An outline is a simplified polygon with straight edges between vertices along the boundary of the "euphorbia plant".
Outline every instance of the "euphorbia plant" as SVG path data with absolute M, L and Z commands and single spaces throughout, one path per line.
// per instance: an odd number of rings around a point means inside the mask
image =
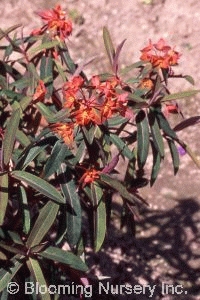
M 81 277 L 86 277 L 87 267 L 84 261 L 85 248 L 89 245 L 97 252 L 103 245 L 112 208 L 112 195 L 117 192 L 122 199 L 125 211 L 135 215 L 139 206 L 146 205 L 137 188 L 143 184 L 154 183 L 158 175 L 161 163 L 165 156 L 165 147 L 169 147 L 175 175 L 179 167 L 179 158 L 178 145 L 185 149 L 198 166 L 198 161 L 187 145 L 178 137 L 177 132 L 198 122 L 200 117 L 196 116 L 183 121 L 172 128 L 169 122 L 171 113 L 182 115 L 176 100 L 194 95 L 199 91 L 193 90 L 171 94 L 168 88 L 168 78 L 184 78 L 193 84 L 193 77 L 176 74 L 174 70 L 180 57 L 179 53 L 169 46 L 162 38 L 156 43 L 149 42 L 148 46 L 141 50 L 140 60 L 123 69 L 119 66 L 118 59 L 125 40 L 116 49 L 113 45 L 108 29 L 103 28 L 103 37 L 111 68 L 103 74 L 95 74 L 88 79 L 83 68 L 74 62 L 70 55 L 68 47 L 68 39 L 72 31 L 72 23 L 58 4 L 54 9 L 38 12 L 44 23 L 42 27 L 33 31 L 30 35 L 17 37 L 18 25 L 0 32 L 0 37 L 8 42 L 1 47 L 0 78 L 0 135 L 1 139 L 0 186 L 0 256 L 1 260 L 0 281 L 0 289 L 6 298 L 5 288 L 11 280 L 17 282 L 23 292 L 24 281 L 36 280 L 41 285 L 60 284 L 68 278 L 81 282 Z M 150 178 L 144 178 L 145 166 L 149 153 L 153 155 L 152 169 Z M 126 159 L 127 163 L 123 170 L 124 178 L 123 182 L 118 179 L 117 165 L 121 159 Z M 48 293 L 40 297 L 48 300 L 52 297 Z M 84 227 L 86 217 L 90 226 Z M 135 75 L 129 75 L 133 70 Z

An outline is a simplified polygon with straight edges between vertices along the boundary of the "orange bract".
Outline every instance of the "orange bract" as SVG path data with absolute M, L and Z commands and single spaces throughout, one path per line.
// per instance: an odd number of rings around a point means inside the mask
M 46 98 L 45 97 L 47 91 L 43 81 L 41 80 L 39 80 L 39 82 L 36 88 L 36 90 L 33 96 L 33 101 L 35 102 L 42 101 Z
M 153 88 L 154 85 L 152 80 L 148 78 L 144 78 L 139 85 L 140 88 L 150 89 L 149 90 Z
M 71 146 L 74 140 L 73 132 L 74 128 L 74 124 L 72 123 L 57 123 L 55 124 L 51 124 L 50 126 L 51 130 L 59 135 L 64 141 L 68 146 Z
M 83 188 L 86 184 L 89 184 L 93 182 L 98 179 L 99 179 L 99 177 L 100 171 L 98 171 L 93 168 L 87 170 L 86 171 L 80 179 L 79 183 L 82 184 Z
M 71 34 L 72 30 L 72 24 L 70 19 L 66 20 L 65 16 L 66 12 L 62 10 L 60 5 L 57 5 L 54 9 L 50 10 L 45 10 L 37 13 L 46 23 L 42 28 L 33 30 L 32 33 L 34 35 L 39 35 L 44 33 L 45 32 L 49 32 L 51 36 L 53 38 L 57 36 L 62 40 L 63 40 Z
M 93 107 L 87 106 L 82 104 L 78 110 L 76 110 L 74 114 L 75 118 L 75 123 L 78 125 L 85 126 L 92 122 L 94 124 L 101 124 L 101 120 L 100 116 L 97 112 Z
M 164 69 L 168 69 L 168 68 L 177 64 L 180 57 L 180 54 L 172 49 L 170 46 L 166 45 L 166 43 L 164 39 L 160 39 L 156 44 L 152 44 L 151 40 L 149 41 L 149 45 L 141 50 L 142 54 L 140 58 L 141 60 L 150 62 L 153 66 L 154 67 L 158 67 Z

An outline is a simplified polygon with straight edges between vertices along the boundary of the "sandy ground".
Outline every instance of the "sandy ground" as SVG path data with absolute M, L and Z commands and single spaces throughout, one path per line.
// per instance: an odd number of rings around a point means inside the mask
M 94 274 L 110 276 L 113 283 L 118 284 L 154 284 L 158 287 L 154 299 L 161 299 L 168 300 L 183 299 L 187 300 L 200 299 L 200 247 L 200 185 L 200 172 L 188 156 L 181 157 L 181 164 L 180 171 L 175 178 L 170 165 L 170 158 L 167 157 L 158 180 L 152 188 L 146 187 L 140 191 L 150 204 L 150 208 L 141 212 L 142 216 L 136 227 L 136 237 L 126 228 L 120 233 L 118 219 L 121 207 L 119 201 L 116 201 L 115 215 L 109 231 L 111 236 L 107 238 L 103 250 L 98 254 L 88 259 Z M 199 69 L 200 47 L 200 2 L 196 0 L 171 0 L 133 0 L 129 1 L 119 0 L 73 0 L 60 2 L 63 7 L 78 16 L 73 34 L 70 38 L 69 45 L 72 55 L 79 63 L 96 56 L 96 63 L 87 67 L 85 71 L 88 75 L 108 70 L 109 66 L 104 52 L 102 36 L 102 27 L 107 26 L 112 34 L 114 42 L 118 44 L 125 38 L 126 42 L 121 57 L 121 66 L 131 64 L 139 59 L 140 51 L 151 39 L 156 42 L 162 36 L 171 45 L 176 45 L 176 50 L 182 53 L 180 64 L 176 69 L 177 73 L 193 75 L 196 83 L 194 88 L 199 88 L 200 74 Z M 40 20 L 32 13 L 40 9 L 52 7 L 57 1 L 51 0 L 47 1 L 43 0 L 0 0 L 1 14 L 0 27 L 4 29 L 17 23 L 23 24 L 25 33 L 41 25 Z M 179 136 L 190 144 L 194 151 L 200 159 L 200 145 L 199 124 L 195 128 L 188 129 Z M 182 101 L 182 109 L 185 116 L 200 115 L 200 108 L 199 104 L 200 94 L 195 97 Z M 187 294 L 161 295 L 160 290 L 162 282 L 183 286 Z M 193 88 L 186 81 L 178 79 L 177 82 L 170 83 L 172 92 Z M 151 299 L 146 295 L 135 295 L 115 295 L 114 299 Z

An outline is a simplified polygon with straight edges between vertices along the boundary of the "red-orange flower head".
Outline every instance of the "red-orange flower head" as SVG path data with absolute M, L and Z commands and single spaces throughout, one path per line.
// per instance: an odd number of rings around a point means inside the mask
M 141 60 L 146 61 L 151 63 L 153 67 L 158 67 L 163 69 L 167 69 L 177 64 L 179 59 L 181 55 L 169 46 L 166 44 L 165 40 L 161 38 L 157 43 L 153 44 L 152 43 L 150 39 L 149 44 L 149 45 L 142 49 L 141 52 L 142 54 L 140 58 Z
M 68 146 L 71 146 L 74 140 L 73 129 L 74 131 L 74 124 L 72 123 L 55 123 L 50 125 L 51 130 L 60 136 Z
M 80 179 L 79 183 L 82 184 L 82 187 L 86 186 L 85 185 L 93 183 L 95 180 L 99 179 L 100 173 L 101 172 L 93 168 L 87 170 L 86 171 Z
M 64 107 L 66 107 L 72 109 L 75 107 L 77 98 L 77 94 L 84 83 L 84 79 L 80 76 L 74 76 L 71 80 L 66 82 L 63 87 L 63 96 L 65 100 Z
M 79 109 L 76 110 L 74 114 L 76 124 L 81 126 L 85 126 L 91 123 L 96 124 L 102 124 L 100 115 L 98 112 L 95 108 L 89 105 L 83 104 L 81 104 L 79 108 Z
M 143 88 L 146 89 L 151 90 L 152 89 L 154 85 L 152 80 L 148 78 L 144 78 L 144 80 L 143 78 L 139 85 L 139 87 L 143 89 Z
M 42 101 L 46 98 L 45 97 L 47 91 L 43 81 L 41 80 L 39 80 L 39 81 L 34 94 L 33 97 L 33 101 L 36 102 Z
M 60 5 L 56 5 L 54 9 L 41 11 L 37 13 L 42 19 L 45 23 L 45 24 L 42 28 L 31 31 L 33 35 L 39 35 L 44 33 L 45 32 L 49 32 L 52 38 L 59 37 L 62 41 L 66 38 L 71 34 L 72 30 L 72 24 L 71 20 L 67 19 L 66 18 L 66 12 L 62 10 Z

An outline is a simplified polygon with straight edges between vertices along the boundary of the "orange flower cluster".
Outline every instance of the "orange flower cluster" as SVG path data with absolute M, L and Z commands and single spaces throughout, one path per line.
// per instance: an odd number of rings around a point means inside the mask
M 77 126 L 86 126 L 90 124 L 99 125 L 109 118 L 110 118 L 117 114 L 127 117 L 132 116 L 127 107 L 127 92 L 119 94 L 116 90 L 117 87 L 121 88 L 122 84 L 117 77 L 112 77 L 105 81 L 101 82 L 99 76 L 93 76 L 89 83 L 79 75 L 73 77 L 63 85 L 62 91 L 64 100 L 63 107 L 67 109 L 71 120 L 69 123 L 56 123 L 50 125 L 51 130 L 60 136 L 68 146 L 73 145 L 74 133 L 74 128 Z M 82 187 L 93 182 L 99 178 L 101 172 L 93 168 L 90 168 L 85 171 L 79 181 Z
M 70 19 L 66 20 L 65 16 L 66 12 L 62 10 L 60 5 L 58 5 L 54 8 L 55 9 L 42 11 L 37 13 L 42 19 L 46 24 L 41 28 L 33 30 L 31 35 L 40 35 L 46 32 L 50 33 L 51 37 L 53 38 L 58 37 L 62 40 L 63 40 L 71 34 L 72 30 L 72 23 Z
M 76 126 L 86 126 L 90 124 L 96 125 L 100 125 L 106 120 L 116 114 L 119 114 L 125 117 L 131 117 L 131 113 L 127 107 L 127 92 L 120 94 L 116 92 L 116 87 L 121 86 L 121 83 L 119 79 L 115 77 L 113 77 L 101 83 L 99 76 L 93 76 L 90 83 L 87 82 L 79 75 L 71 78 L 71 80 L 66 82 L 63 87 L 63 92 L 64 102 L 63 107 L 68 109 L 69 115 L 71 119 L 71 123 L 67 123 L 72 130 Z M 69 145 L 68 140 L 71 142 L 72 140 L 72 132 L 61 126 L 61 124 L 54 124 L 54 126 L 51 126 L 52 130 L 60 135 L 65 141 Z M 66 138 L 66 131 L 70 135 L 69 139 Z M 56 126 L 59 128 L 56 131 Z
M 151 63 L 153 67 L 158 67 L 162 69 L 167 69 L 177 64 L 180 57 L 180 54 L 166 44 L 165 40 L 161 38 L 157 43 L 153 44 L 152 43 L 150 39 L 149 44 L 149 45 L 145 47 L 145 48 L 141 50 L 142 54 L 140 58 L 141 60 L 146 61 Z
M 61 123 L 51 124 L 50 126 L 51 130 L 59 135 L 64 141 L 68 146 L 71 146 L 73 142 L 74 138 L 73 132 L 74 130 L 74 124 L 70 122 L 71 123 Z
M 79 182 L 82 186 L 83 187 L 87 184 L 89 184 L 93 182 L 99 178 L 100 173 L 101 172 L 93 168 L 90 169 L 86 170 L 82 177 L 81 177 Z

